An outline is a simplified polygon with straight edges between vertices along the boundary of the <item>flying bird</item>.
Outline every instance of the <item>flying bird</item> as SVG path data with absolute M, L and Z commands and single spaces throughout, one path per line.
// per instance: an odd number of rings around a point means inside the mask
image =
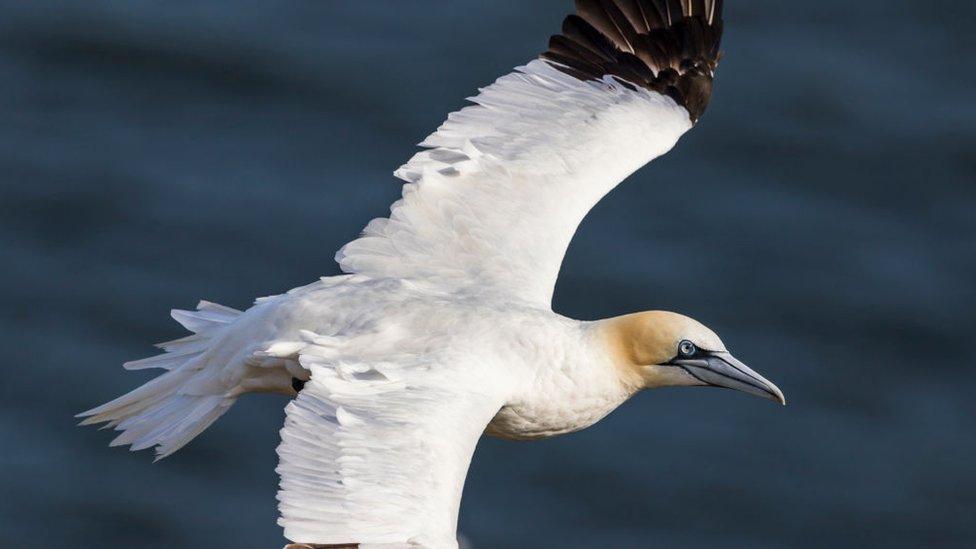
M 475 445 L 483 433 L 509 439 L 540 439 L 587 428 L 643 389 L 676 386 L 719 386 L 786 403 L 781 390 L 731 355 L 721 338 L 701 323 L 674 312 L 650 311 L 597 321 L 577 321 L 552 312 L 551 299 L 563 256 L 582 218 L 606 194 L 638 168 L 666 152 L 701 119 L 711 96 L 723 26 L 721 0 L 580 0 L 542 55 L 490 84 L 421 143 L 422 149 L 394 173 L 406 182 L 388 217 L 370 221 L 361 235 L 335 254 L 344 275 L 327 277 L 277 296 L 260 298 L 245 312 L 203 301 L 194 311 L 174 310 L 171 316 L 193 334 L 161 345 L 163 355 L 124 364 L 128 370 L 162 369 L 161 375 L 117 399 L 83 413 L 83 424 L 105 423 L 121 433 L 111 444 L 138 450 L 154 447 L 159 460 L 178 450 L 228 410 L 243 393 L 264 392 L 290 395 L 278 453 L 280 523 L 288 540 L 308 545 L 359 544 L 363 547 L 457 548 L 456 528 L 463 485 Z

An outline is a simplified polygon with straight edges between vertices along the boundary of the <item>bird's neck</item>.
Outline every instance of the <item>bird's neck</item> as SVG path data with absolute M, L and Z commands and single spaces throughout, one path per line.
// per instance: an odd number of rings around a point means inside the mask
M 640 333 L 644 322 L 640 317 L 643 313 L 620 316 L 596 321 L 589 324 L 588 329 L 591 343 L 595 348 L 597 354 L 604 356 L 612 367 L 611 371 L 628 390 L 635 392 L 645 388 L 647 384 L 642 366 L 648 363 L 649 358 L 642 355 L 641 348 L 634 342 L 639 340 Z

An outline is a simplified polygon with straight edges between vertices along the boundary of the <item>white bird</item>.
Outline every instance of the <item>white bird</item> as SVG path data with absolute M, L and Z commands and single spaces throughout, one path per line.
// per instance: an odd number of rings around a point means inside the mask
M 675 313 L 646 312 L 599 321 L 577 321 L 551 311 L 551 297 L 564 254 L 581 219 L 607 193 L 639 167 L 670 150 L 703 113 L 710 96 L 722 27 L 722 0 L 577 0 L 578 15 L 570 15 L 543 55 L 489 85 L 420 145 L 425 148 L 394 173 L 406 183 L 388 218 L 376 219 L 335 255 L 345 275 L 326 278 L 277 296 L 262 298 L 244 312 L 202 301 L 195 311 L 173 311 L 173 317 L 194 335 L 159 345 L 166 353 L 124 365 L 128 369 L 160 368 L 166 372 L 128 394 L 81 414 L 85 424 L 104 422 L 122 432 L 111 445 L 131 445 L 132 451 L 155 447 L 159 459 L 172 454 L 205 429 L 246 392 L 291 394 L 279 447 L 280 519 L 287 540 L 309 544 L 359 544 L 363 547 L 457 548 L 456 527 L 463 484 L 474 448 L 482 433 L 512 439 L 535 439 L 576 431 L 594 424 L 634 394 L 646 388 L 708 385 L 732 388 L 786 403 L 779 388 L 732 357 L 717 335 L 697 321 Z

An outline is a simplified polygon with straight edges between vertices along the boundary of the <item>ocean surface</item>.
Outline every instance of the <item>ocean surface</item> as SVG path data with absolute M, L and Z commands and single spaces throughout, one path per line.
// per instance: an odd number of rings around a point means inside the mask
M 737 355 L 778 384 L 791 400 L 786 408 L 725 390 L 662 390 L 639 395 L 592 429 L 539 443 L 482 440 L 467 481 L 460 531 L 475 548 L 976 547 L 976 111 L 974 66 L 976 3 L 960 0 L 816 1 L 728 0 L 723 58 L 710 110 L 672 153 L 641 170 L 596 207 L 582 225 L 568 253 L 554 301 L 557 312 L 587 320 L 651 308 L 682 311 L 714 327 Z M 480 87 L 541 52 L 571 6 L 571 1 L 133 2 L 0 1 L 0 345 L 0 547 L 279 548 L 284 540 L 276 523 L 276 444 L 286 398 L 247 397 L 199 439 L 163 463 L 107 445 L 112 433 L 77 428 L 72 415 L 133 388 L 152 374 L 122 371 L 121 362 L 153 354 L 152 343 L 184 335 L 167 313 L 203 298 L 236 307 L 337 272 L 332 253 L 397 198 L 400 186 L 390 173 L 414 152 L 413 147 Z

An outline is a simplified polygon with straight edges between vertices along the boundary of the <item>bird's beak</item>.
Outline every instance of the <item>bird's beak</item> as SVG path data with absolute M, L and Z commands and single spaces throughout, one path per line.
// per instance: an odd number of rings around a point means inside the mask
M 673 360 L 671 364 L 682 368 L 695 378 L 707 385 L 727 388 L 740 391 L 778 402 L 785 405 L 786 400 L 781 390 L 774 384 L 747 366 L 727 352 L 709 352 L 700 358 L 678 359 Z

